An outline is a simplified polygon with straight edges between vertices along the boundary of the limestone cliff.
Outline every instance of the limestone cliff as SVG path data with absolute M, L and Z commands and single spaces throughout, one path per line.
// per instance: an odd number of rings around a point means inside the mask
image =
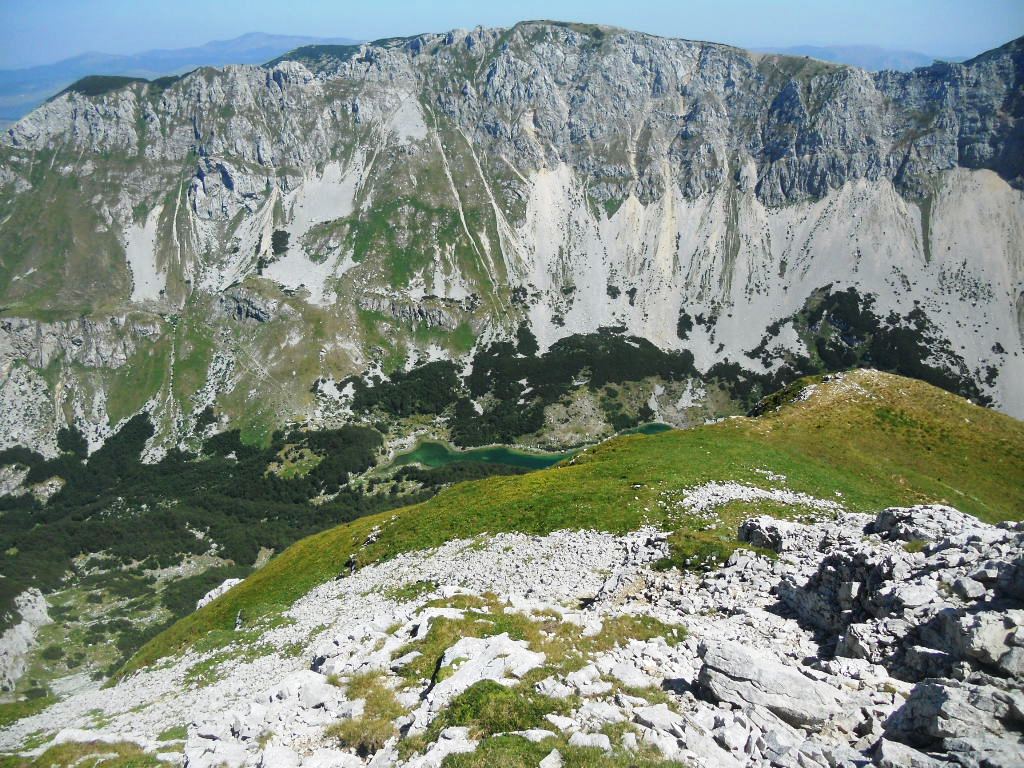
M 91 423 L 97 435 L 144 406 L 159 424 L 158 442 L 172 443 L 193 430 L 195 413 L 212 403 L 233 422 L 318 418 L 311 382 L 430 357 L 465 354 L 465 340 L 508 337 L 525 317 L 544 349 L 561 337 L 615 325 L 668 349 L 689 349 L 703 375 L 725 360 L 756 376 L 816 351 L 813 336 L 833 332 L 800 325 L 809 301 L 823 292 L 855 288 L 882 322 L 917 332 L 937 365 L 1006 412 L 1024 416 L 1024 196 L 1024 133 L 1021 96 L 1024 44 L 1018 40 L 962 64 L 940 64 L 906 73 L 870 73 L 850 67 L 587 25 L 539 22 L 347 46 L 313 46 L 266 65 L 202 69 L 177 79 L 59 95 L 7 130 L 0 144 L 0 369 L 4 398 L 25 402 L 16 435 L 45 450 L 63 422 Z M 114 367 L 162 370 L 111 407 Z

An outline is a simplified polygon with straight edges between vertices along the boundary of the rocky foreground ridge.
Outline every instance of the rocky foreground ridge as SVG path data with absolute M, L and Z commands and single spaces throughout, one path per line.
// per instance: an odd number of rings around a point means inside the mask
M 667 550 L 666 535 L 650 527 L 622 537 L 594 532 L 558 532 L 545 537 L 510 534 L 449 544 L 354 571 L 316 589 L 288 612 L 289 623 L 263 633 L 264 653 L 235 660 L 214 683 L 195 684 L 200 653 L 123 681 L 111 691 L 80 694 L 0 734 L 0 747 L 11 748 L 29 733 L 66 726 L 56 740 L 133 740 L 187 766 L 438 766 L 451 754 L 498 766 L 512 748 L 532 754 L 543 768 L 575 763 L 584 750 L 602 750 L 610 764 L 629 755 L 695 766 L 1018 766 L 1024 758 L 1024 528 L 1018 522 L 992 526 L 945 506 L 892 507 L 874 516 L 828 510 L 838 504 L 779 492 L 773 500 L 806 514 L 802 523 L 758 516 L 743 523 L 740 536 L 753 550 L 737 550 L 726 564 L 701 573 L 654 569 Z M 501 739 L 490 721 L 473 717 L 467 703 L 484 686 L 535 702 L 534 719 Z M 747 485 L 714 484 L 688 491 L 685 508 L 715 526 L 717 507 L 751 494 Z M 184 720 L 190 722 L 179 753 L 153 736 Z M 355 742 L 353 734 L 375 718 L 389 721 L 380 740 Z M 103 712 L 103 729 L 78 730 L 98 709 Z M 298 642 L 306 649 L 296 657 L 281 650 Z

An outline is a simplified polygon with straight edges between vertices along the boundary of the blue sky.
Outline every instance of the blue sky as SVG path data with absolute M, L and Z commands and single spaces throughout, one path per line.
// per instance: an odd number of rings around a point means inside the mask
M 503 2 L 472 0 L 425 1 L 399 0 L 107 0 L 0 0 L 0 68 L 10 68 L 50 62 L 88 51 L 128 53 L 159 47 L 183 47 L 254 31 L 367 39 L 483 25 L 508 25 L 524 19 L 546 18 L 604 23 L 666 35 L 730 43 L 746 47 L 785 46 L 800 44 L 868 44 L 919 51 L 933 55 L 972 55 L 1024 34 L 1024 0 L 507 0 Z

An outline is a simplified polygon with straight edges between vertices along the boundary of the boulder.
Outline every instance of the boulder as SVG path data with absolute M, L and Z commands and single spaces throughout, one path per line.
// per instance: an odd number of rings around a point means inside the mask
M 904 704 L 885 722 L 885 732 L 887 737 L 916 746 L 949 748 L 954 741 L 960 752 L 971 753 L 1014 748 L 1024 758 L 1024 693 L 1020 689 L 1007 691 L 994 686 L 947 679 L 925 681 L 917 684 Z
M 766 515 L 745 520 L 739 528 L 739 539 L 754 546 L 780 553 L 792 548 L 793 543 L 797 536 L 804 528 L 800 524 L 778 519 Z
M 442 731 L 437 741 L 429 747 L 425 754 L 412 760 L 407 763 L 407 768 L 439 768 L 449 755 L 474 752 L 479 742 L 469 738 L 469 729 L 464 727 L 449 727 Z
M 611 742 L 607 735 L 598 733 L 588 734 L 577 732 L 570 737 L 568 742 L 570 746 L 582 748 L 594 748 L 603 750 L 605 752 L 611 752 Z
M 881 738 L 875 748 L 872 762 L 880 768 L 938 768 L 948 763 L 939 760 L 902 743 L 883 738 Z
M 963 576 L 956 579 L 952 586 L 954 592 L 963 599 L 972 601 L 977 600 L 985 595 L 986 589 L 983 584 L 967 576 Z
M 304 758 L 301 764 L 303 768 L 363 768 L 364 762 L 352 753 L 336 749 L 320 748 Z
M 650 729 L 671 734 L 676 737 L 682 737 L 685 731 L 685 722 L 682 716 L 669 709 L 665 703 L 656 705 L 636 708 L 633 712 L 634 721 Z
M 700 645 L 699 652 L 703 662 L 698 678 L 699 685 L 712 699 L 742 706 L 749 705 L 766 708 L 793 726 L 821 726 L 831 717 L 842 712 L 843 693 L 827 683 L 811 679 L 797 669 L 779 662 L 772 656 L 758 654 L 752 649 L 734 642 L 705 642 Z
M 513 734 L 521 737 L 532 743 L 537 743 L 549 738 L 555 738 L 556 734 L 552 731 L 545 729 L 535 728 L 523 731 L 513 732 Z
M 288 675 L 266 691 L 264 699 L 271 702 L 288 700 L 298 697 L 300 692 L 304 687 L 309 686 L 316 688 L 323 685 L 328 685 L 323 675 L 311 670 L 298 670 Z
M 196 745 L 189 745 L 185 751 L 185 768 L 241 768 L 249 759 L 250 755 L 244 746 L 236 742 L 220 741 L 209 741 Z
M 1001 661 L 1016 644 L 1016 636 L 1020 627 L 1024 626 L 1024 610 L 1010 610 L 1006 611 L 985 611 L 963 616 L 953 627 L 957 649 L 961 654 L 991 666 L 1001 666 Z M 1015 663 L 1011 661 L 1010 669 L 1015 668 Z
M 587 701 L 577 710 L 576 719 L 581 722 L 593 725 L 598 728 L 606 724 L 620 723 L 627 719 L 619 707 L 604 701 Z
M 563 760 L 561 754 L 557 749 L 554 749 L 538 763 L 538 768 L 562 768 L 563 764 Z
M 942 505 L 919 505 L 908 508 L 893 507 L 880 511 L 871 527 L 872 531 L 889 540 L 934 542 L 983 525 L 975 518 L 960 512 L 954 508 Z
M 262 750 L 260 757 L 259 768 L 299 768 L 301 761 L 300 756 L 292 749 L 284 746 L 276 745 L 269 745 Z
M 632 688 L 641 689 L 655 686 L 655 681 L 634 664 L 627 662 L 621 662 L 612 667 L 609 674 L 624 686 L 628 688 Z

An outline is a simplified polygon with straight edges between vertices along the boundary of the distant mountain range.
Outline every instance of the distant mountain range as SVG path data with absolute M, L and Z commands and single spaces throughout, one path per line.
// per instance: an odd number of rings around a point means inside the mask
M 0 70 L 0 129 L 31 111 L 46 99 L 82 77 L 89 75 L 114 75 L 152 78 L 183 73 L 200 66 L 223 66 L 229 64 L 263 63 L 297 47 L 313 44 L 351 44 L 359 41 L 347 38 L 276 35 L 253 32 L 230 40 L 214 41 L 199 46 L 176 49 L 157 49 L 129 55 L 120 55 L 90 52 L 50 64 L 18 69 Z M 921 66 L 929 66 L 936 58 L 959 62 L 962 58 L 935 57 L 915 51 L 897 50 L 867 45 L 805 46 L 754 49 L 760 52 L 779 53 L 853 65 L 870 71 L 889 70 L 908 71 Z
M 89 75 L 117 75 L 150 78 L 183 73 L 202 66 L 222 66 L 230 64 L 262 63 L 297 47 L 312 44 L 348 44 L 356 41 L 351 39 L 263 34 L 256 32 L 228 40 L 214 41 L 199 46 L 176 49 L 157 49 L 129 55 L 119 55 L 95 52 L 86 53 L 50 64 L 18 69 L 0 70 L 0 122 L 15 121 L 46 99 L 82 77 Z
M 892 70 L 901 71 L 909 71 L 919 67 L 928 66 L 937 60 L 950 61 L 963 61 L 965 57 L 942 57 L 929 55 L 915 51 L 890 49 L 867 45 L 842 45 L 822 46 L 802 45 L 790 47 L 755 49 L 761 52 L 766 52 L 797 56 L 805 56 L 826 61 L 851 65 L 870 71 Z

